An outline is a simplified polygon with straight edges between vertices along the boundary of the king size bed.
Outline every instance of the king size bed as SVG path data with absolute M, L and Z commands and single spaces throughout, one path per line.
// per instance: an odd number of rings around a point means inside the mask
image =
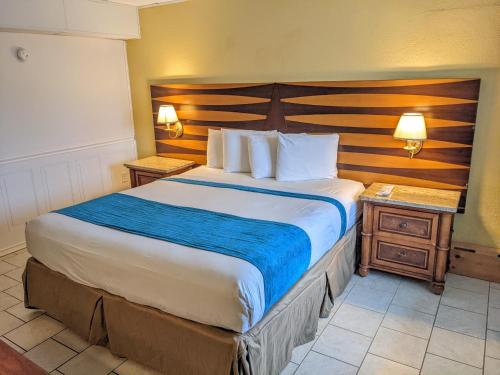
M 161 371 L 173 374 L 271 374 L 278 373 L 289 361 L 293 348 L 314 338 L 319 317 L 326 316 L 353 273 L 355 265 L 356 222 L 359 215 L 357 197 L 365 189 L 361 183 L 344 179 L 308 181 L 289 183 L 268 179 L 255 180 L 245 173 L 225 173 L 218 169 L 199 167 L 184 174 L 43 215 L 28 223 L 26 232 L 29 252 L 34 256 L 28 263 L 25 275 L 26 306 L 42 308 L 91 342 L 109 345 L 111 352 L 137 360 Z M 234 254 L 243 248 L 253 249 L 249 254 Z M 104 207 L 112 207 L 112 217 L 106 216 Z

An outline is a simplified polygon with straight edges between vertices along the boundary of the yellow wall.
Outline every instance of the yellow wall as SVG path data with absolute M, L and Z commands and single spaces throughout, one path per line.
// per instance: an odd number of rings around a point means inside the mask
M 491 0 L 196 0 L 142 9 L 140 15 L 142 39 L 127 42 L 135 127 L 139 156 L 155 154 L 149 87 L 150 82 L 163 80 L 185 82 L 269 82 L 293 80 L 341 80 L 440 77 L 480 77 L 482 82 L 466 214 L 457 216 L 454 239 L 491 246 L 500 247 L 500 2 Z

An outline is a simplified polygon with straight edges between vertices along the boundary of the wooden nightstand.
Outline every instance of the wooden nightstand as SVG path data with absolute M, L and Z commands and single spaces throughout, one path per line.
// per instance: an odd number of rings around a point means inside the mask
M 460 196 L 460 192 L 395 185 L 391 194 L 385 198 L 375 194 L 386 184 L 374 183 L 359 197 L 364 203 L 363 214 L 362 251 L 359 275 L 366 276 L 371 268 L 399 274 L 429 281 L 432 291 L 437 294 L 441 294 L 444 289 L 444 280 L 446 271 L 452 231 L 453 219 L 458 207 Z
M 161 178 L 179 174 L 193 168 L 195 165 L 195 161 L 184 160 L 155 156 L 145 158 L 123 164 L 130 170 L 131 186 L 134 187 L 140 186 L 154 181 Z

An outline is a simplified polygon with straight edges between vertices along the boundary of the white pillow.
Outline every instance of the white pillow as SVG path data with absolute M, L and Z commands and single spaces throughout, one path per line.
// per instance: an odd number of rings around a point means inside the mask
M 251 170 L 249 162 L 248 141 L 247 137 L 250 135 L 259 134 L 263 135 L 276 134 L 277 130 L 271 131 L 259 131 L 251 130 L 229 129 L 222 129 L 223 151 L 223 167 L 225 172 L 250 172 Z
M 260 178 L 275 177 L 276 171 L 276 163 L 278 139 L 277 135 L 274 134 L 270 135 L 248 135 L 249 164 L 250 163 L 252 177 L 258 179 Z
M 217 130 L 208 128 L 207 154 L 207 166 L 213 168 L 223 168 L 223 153 L 222 134 L 221 130 Z
M 297 134 L 282 134 L 280 133 L 278 137 L 278 145 L 276 175 L 276 179 L 280 181 L 294 181 L 333 178 L 337 176 L 337 154 L 339 138 L 339 134 L 319 135 Z

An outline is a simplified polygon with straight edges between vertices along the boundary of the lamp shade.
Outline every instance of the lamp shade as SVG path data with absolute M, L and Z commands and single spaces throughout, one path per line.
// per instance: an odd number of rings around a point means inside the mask
M 159 124 L 168 124 L 175 123 L 179 120 L 178 119 L 175 109 L 172 105 L 160 105 L 157 120 L 158 125 Z
M 401 117 L 394 133 L 394 138 L 405 140 L 425 140 L 427 137 L 425 121 L 423 115 L 419 113 L 404 113 Z

